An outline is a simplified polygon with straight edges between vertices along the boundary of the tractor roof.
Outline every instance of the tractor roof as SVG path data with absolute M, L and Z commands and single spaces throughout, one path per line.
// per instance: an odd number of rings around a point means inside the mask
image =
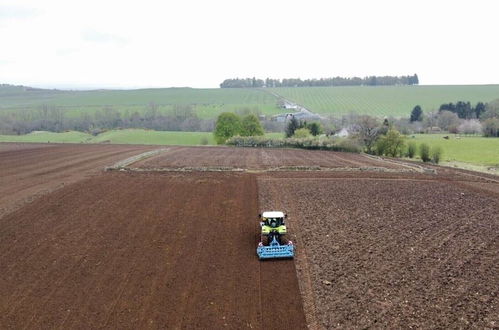
M 268 212 L 263 212 L 262 217 L 265 218 L 284 218 L 284 213 L 280 211 L 266 211 Z

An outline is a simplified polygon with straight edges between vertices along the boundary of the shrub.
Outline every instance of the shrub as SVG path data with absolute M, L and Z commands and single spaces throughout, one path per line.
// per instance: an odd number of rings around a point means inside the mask
M 442 154 L 442 149 L 440 146 L 436 146 L 431 149 L 431 159 L 433 163 L 438 164 L 440 161 Z
M 430 150 L 429 146 L 425 143 L 420 144 L 419 153 L 421 159 L 423 162 L 427 162 L 431 160 L 430 157 Z
M 415 155 L 417 150 L 417 147 L 415 142 L 409 142 L 408 144 L 406 156 L 410 158 L 414 158 Z
M 379 137 L 376 145 L 377 153 L 389 156 L 394 157 L 401 155 L 404 147 L 404 143 L 405 138 L 397 130 L 393 129 L 389 129 L 386 135 Z
M 208 145 L 209 143 L 209 142 L 208 138 L 204 137 L 201 139 L 201 145 Z
M 295 130 L 293 137 L 298 138 L 309 138 L 311 136 L 310 132 L 308 128 L 302 128 Z

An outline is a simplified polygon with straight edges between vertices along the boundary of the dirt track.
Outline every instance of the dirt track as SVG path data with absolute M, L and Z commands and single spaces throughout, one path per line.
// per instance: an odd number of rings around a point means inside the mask
M 258 209 L 256 179 L 249 175 L 224 174 L 154 175 L 117 173 L 94 177 L 69 186 L 43 197 L 0 220 L 0 269 L 4 270 L 0 288 L 0 325 L 11 328 L 164 328 L 270 328 L 306 328 L 293 261 L 260 263 L 255 256 L 257 237 Z
M 120 160 L 156 148 L 149 146 L 112 145 L 36 144 L 12 143 L 0 143 L 0 218 L 5 214 L 14 210 L 26 203 L 46 193 L 100 172 L 106 166 Z

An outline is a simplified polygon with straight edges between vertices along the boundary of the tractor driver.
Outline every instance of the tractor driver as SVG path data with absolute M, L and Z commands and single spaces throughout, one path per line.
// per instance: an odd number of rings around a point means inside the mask
M 273 228 L 276 228 L 284 224 L 284 222 L 282 218 L 270 218 L 266 219 L 266 225 L 267 225 Z

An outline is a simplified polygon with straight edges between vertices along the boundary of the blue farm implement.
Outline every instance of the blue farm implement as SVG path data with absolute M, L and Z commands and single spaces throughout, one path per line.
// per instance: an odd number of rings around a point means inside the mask
M 290 241 L 286 244 L 280 245 L 275 236 L 271 242 L 267 247 L 260 242 L 257 248 L 257 252 L 259 259 L 286 258 L 294 258 L 294 244 Z

